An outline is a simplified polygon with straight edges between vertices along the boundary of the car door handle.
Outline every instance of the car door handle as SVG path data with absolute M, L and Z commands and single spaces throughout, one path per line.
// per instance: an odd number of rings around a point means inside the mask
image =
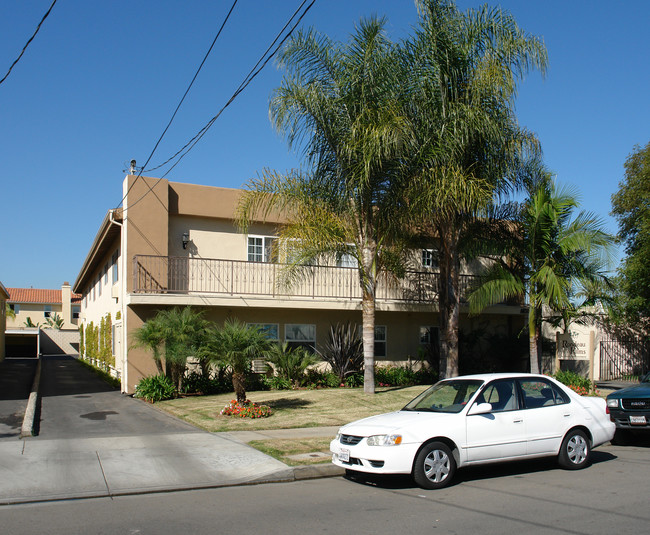
M 523 421 L 523 419 L 517 419 L 513 420 L 513 423 L 522 423 Z
M 570 417 L 571 415 L 571 413 L 566 413 L 562 416 L 566 417 Z

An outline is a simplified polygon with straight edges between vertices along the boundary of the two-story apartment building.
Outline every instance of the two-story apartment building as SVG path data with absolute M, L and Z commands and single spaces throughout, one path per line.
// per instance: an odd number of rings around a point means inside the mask
M 158 311 L 167 307 L 192 305 L 205 312 L 205 318 L 219 324 L 231 316 L 248 323 L 262 325 L 276 340 L 318 348 L 325 343 L 330 325 L 341 322 L 361 323 L 361 293 L 356 269 L 342 259 L 327 266 L 310 266 L 300 282 L 288 288 L 280 284 L 282 267 L 277 238 L 281 218 L 254 223 L 244 235 L 236 228 L 235 213 L 242 190 L 186 184 L 148 177 L 128 175 L 123 182 L 123 209 L 108 211 L 72 288 L 81 295 L 81 323 L 97 325 L 110 313 L 116 369 L 122 378 L 122 390 L 131 394 L 141 377 L 156 373 L 154 362 L 148 350 L 133 347 L 130 334 Z M 378 288 L 376 322 L 376 361 L 381 362 L 405 362 L 407 358 L 417 356 L 419 347 L 437 335 L 437 276 L 428 250 L 413 253 L 419 264 L 399 283 L 384 283 Z M 524 322 L 520 306 L 499 305 L 481 316 L 481 322 L 506 333 L 517 333 Z M 465 307 L 461 322 L 469 329 L 476 318 L 469 318 Z M 465 274 L 462 280 L 467 284 L 473 275 Z
M 7 319 L 7 328 L 21 328 L 29 321 L 35 325 L 46 325 L 47 319 L 57 316 L 63 320 L 63 329 L 76 329 L 81 309 L 80 304 L 81 296 L 72 293 L 70 284 L 65 281 L 60 289 L 11 288 L 7 288 L 9 295 L 8 302 L 16 317 Z

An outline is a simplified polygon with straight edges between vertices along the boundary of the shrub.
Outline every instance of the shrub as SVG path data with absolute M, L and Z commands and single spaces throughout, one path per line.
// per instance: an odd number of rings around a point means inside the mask
M 582 395 L 588 394 L 592 389 L 592 384 L 590 380 L 573 371 L 568 370 L 564 371 L 560 370 L 554 375 L 555 379 Z
M 268 417 L 273 413 L 268 405 L 261 405 L 247 400 L 243 402 L 238 402 L 237 400 L 233 400 L 221 410 L 221 415 L 226 416 L 231 416 L 243 418 L 257 418 Z
M 377 366 L 375 369 L 375 381 L 378 386 L 410 386 L 422 384 L 432 384 L 436 382 L 438 378 L 438 372 L 425 365 L 421 367 L 418 371 L 414 371 L 410 366 L 405 367 L 397 366 Z
M 363 346 L 356 325 L 350 323 L 344 324 L 339 323 L 331 326 L 328 339 L 320 353 L 322 359 L 330 364 L 333 373 L 336 374 L 339 380 L 339 384 L 344 382 L 346 377 L 356 372 L 360 371 L 363 363 Z
M 338 376 L 331 372 L 325 372 L 314 369 L 308 369 L 306 373 L 305 383 L 308 388 L 334 388 L 340 386 L 341 382 Z
M 284 377 L 276 376 L 270 377 L 264 377 L 263 381 L 269 389 L 280 390 L 288 390 L 292 388 L 292 384 L 289 380 Z
M 304 383 L 306 369 L 318 361 L 317 357 L 310 353 L 302 347 L 289 348 L 287 343 L 276 345 L 269 350 L 266 356 L 266 362 L 272 364 L 278 376 L 287 380 L 291 385 L 300 386 Z
M 364 385 L 364 377 L 362 372 L 355 372 L 348 375 L 345 379 L 344 383 L 346 387 L 358 387 Z
M 198 393 L 205 395 L 210 395 L 224 393 L 232 391 L 232 383 L 230 378 L 225 376 L 221 378 L 217 377 L 213 378 L 206 376 L 201 373 L 196 372 L 192 372 L 183 376 L 181 392 L 189 394 Z
M 177 391 L 173 381 L 169 378 L 163 375 L 144 377 L 136 386 L 134 397 L 140 398 L 153 403 L 156 402 L 174 398 L 177 394 Z

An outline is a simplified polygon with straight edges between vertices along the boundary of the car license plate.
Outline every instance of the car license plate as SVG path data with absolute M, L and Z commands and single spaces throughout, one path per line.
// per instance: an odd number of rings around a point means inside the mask
M 630 424 L 635 425 L 645 425 L 647 422 L 645 414 L 644 416 L 630 416 L 629 421 L 630 419 Z
M 348 449 L 345 449 L 341 448 L 338 455 L 340 461 L 343 462 L 349 462 L 350 458 L 350 453 Z

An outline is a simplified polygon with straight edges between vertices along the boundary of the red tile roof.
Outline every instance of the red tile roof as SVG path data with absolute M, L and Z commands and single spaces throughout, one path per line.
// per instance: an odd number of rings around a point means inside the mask
M 52 304 L 62 304 L 62 290 L 23 288 L 6 288 L 9 295 L 8 303 L 29 303 Z M 71 300 L 73 303 L 80 302 L 82 296 L 79 294 L 72 293 Z

